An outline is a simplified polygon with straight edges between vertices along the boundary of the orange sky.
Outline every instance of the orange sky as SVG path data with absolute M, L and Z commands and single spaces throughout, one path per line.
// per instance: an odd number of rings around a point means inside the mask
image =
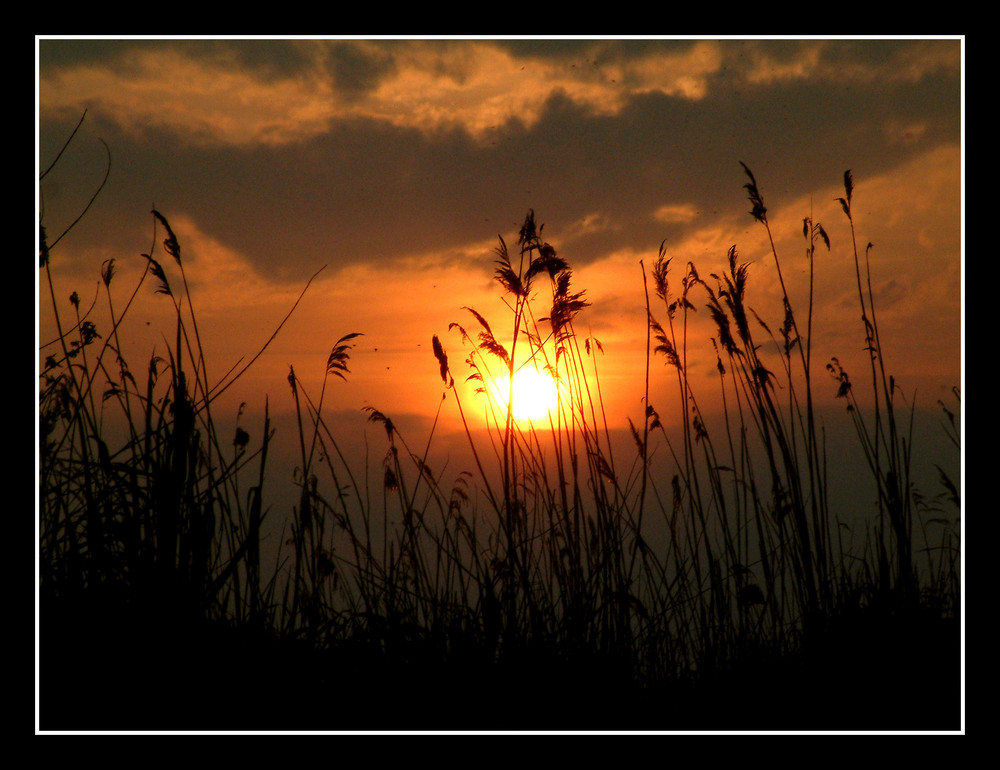
M 848 224 L 839 206 L 843 171 L 852 168 L 858 247 L 872 241 L 873 282 L 888 366 L 909 396 L 930 407 L 961 382 L 963 234 L 962 40 L 621 41 L 365 40 L 338 41 L 44 40 L 39 43 L 38 82 L 39 171 L 46 169 L 86 108 L 80 134 L 40 189 L 49 238 L 70 224 L 104 174 L 104 141 L 113 157 L 109 183 L 89 213 L 52 252 L 58 299 L 77 290 L 100 330 L 107 329 L 106 298 L 98 292 L 100 264 L 113 257 L 119 270 L 111 291 L 120 308 L 136 284 L 153 238 L 152 207 L 166 214 L 180 242 L 213 379 L 258 350 L 291 307 L 310 276 L 322 268 L 293 317 L 254 367 L 220 401 L 216 411 L 234 415 L 240 401 L 258 415 L 268 394 L 272 413 L 290 412 L 289 365 L 315 395 L 333 342 L 356 331 L 347 382 L 330 380 L 327 406 L 360 414 L 366 404 L 391 415 L 432 417 L 443 392 L 430 338 L 440 336 L 457 376 L 464 373 L 462 343 L 449 324 L 477 327 L 465 305 L 485 315 L 506 344 L 510 319 L 492 276 L 498 234 L 511 246 L 529 207 L 545 226 L 543 236 L 574 269 L 573 285 L 593 303 L 577 317 L 577 331 L 601 340 L 602 391 L 613 427 L 641 420 L 646 338 L 641 260 L 651 266 L 663 241 L 678 280 L 687 261 L 704 277 L 723 268 L 730 245 L 751 265 L 750 304 L 776 329 L 781 320 L 774 265 L 763 229 L 750 218 L 740 160 L 752 169 L 760 186 L 796 311 L 804 312 L 808 287 L 801 219 L 821 222 L 833 243 L 816 260 L 814 355 L 820 392 L 835 392 L 821 367 L 833 355 L 858 375 L 865 364 Z M 170 312 L 165 298 L 144 287 L 132 310 L 127 352 L 139 361 L 168 344 Z M 689 370 L 702 392 L 710 393 L 715 362 L 707 313 L 698 312 L 689 331 Z M 673 375 L 658 358 L 652 366 L 651 402 L 669 402 Z M 37 315 L 40 345 L 55 336 L 44 282 Z M 446 403 L 443 429 L 455 429 L 455 412 Z

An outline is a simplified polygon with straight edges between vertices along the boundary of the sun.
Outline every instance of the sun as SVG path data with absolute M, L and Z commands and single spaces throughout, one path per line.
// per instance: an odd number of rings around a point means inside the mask
M 545 372 L 537 370 L 532 367 L 523 367 L 514 373 L 512 411 L 515 419 L 531 421 L 544 418 L 557 409 L 558 403 L 558 390 L 555 382 L 551 376 Z M 501 403 L 505 403 L 510 393 L 509 378 L 505 375 L 500 378 L 497 383 Z

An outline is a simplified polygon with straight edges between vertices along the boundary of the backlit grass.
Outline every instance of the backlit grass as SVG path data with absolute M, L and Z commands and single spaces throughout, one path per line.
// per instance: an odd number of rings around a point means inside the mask
M 956 729 L 958 724 L 959 484 L 941 470 L 941 490 L 919 490 L 911 483 L 912 416 L 886 363 L 878 327 L 869 250 L 830 242 L 822 223 L 804 219 L 802 254 L 778 255 L 757 179 L 743 166 L 751 215 L 767 235 L 782 292 L 782 318 L 760 319 L 749 304 L 754 276 L 734 245 L 713 274 L 676 261 L 663 248 L 640 267 L 646 302 L 646 366 L 631 375 L 644 384 L 644 417 L 632 422 L 629 450 L 613 441 L 602 378 L 603 344 L 576 331 L 592 300 L 529 212 L 511 248 L 502 237 L 489 259 L 510 315 L 488 319 L 473 308 L 456 308 L 456 323 L 434 335 L 425 376 L 441 378 L 440 410 L 453 410 L 465 427 L 471 462 L 461 469 L 431 466 L 435 435 L 403 437 L 387 409 L 365 408 L 369 421 L 383 430 L 377 476 L 339 445 L 329 416 L 336 378 L 350 378 L 350 354 L 360 332 L 351 330 L 333 343 L 320 393 L 311 393 L 293 369 L 287 394 L 252 394 L 264 403 L 264 424 L 221 436 L 213 409 L 218 395 L 237 384 L 245 367 L 219 376 L 205 359 L 180 244 L 163 214 L 153 211 L 154 248 L 131 298 L 149 283 L 173 309 L 169 348 L 134 366 L 121 356 L 133 299 L 121 308 L 112 303 L 113 259 L 100 269 L 112 326 L 102 330 L 50 292 L 60 241 L 41 227 L 40 278 L 59 336 L 40 350 L 38 478 L 41 724 L 56 729 L 791 729 Z M 814 357 L 813 259 L 832 248 L 850 254 L 869 369 L 851 373 Z M 853 511 L 850 526 L 836 513 L 819 405 L 840 398 L 877 493 L 870 510 Z M 296 414 L 298 456 L 293 479 L 270 477 L 268 399 L 289 398 Z M 557 402 L 529 420 L 519 419 L 509 397 L 519 369 L 545 372 L 555 383 Z M 694 350 L 710 349 L 717 362 L 717 393 L 697 393 L 687 365 Z M 807 296 L 789 296 L 783 277 L 791 260 L 805 263 L 810 278 Z M 272 510 L 267 503 L 270 487 L 291 484 L 298 490 L 292 510 Z M 961 451 L 956 404 L 943 404 L 943 437 Z M 710 315 L 715 331 L 705 340 L 688 333 L 692 312 Z M 669 387 L 683 410 L 666 421 L 654 403 Z M 854 234 L 853 178 L 845 173 L 842 208 Z M 902 705 L 921 690 L 939 697 L 926 714 Z M 278 550 L 262 544 L 265 519 L 285 532 Z M 701 412 L 710 400 L 722 403 L 721 419 Z M 871 693 L 837 690 L 870 684 Z

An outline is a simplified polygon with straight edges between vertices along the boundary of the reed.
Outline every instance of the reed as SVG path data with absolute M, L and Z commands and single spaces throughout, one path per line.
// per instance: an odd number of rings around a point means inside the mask
M 853 383 L 835 358 L 827 364 L 879 492 L 865 541 L 859 554 L 841 542 L 842 524 L 831 511 L 823 426 L 816 406 L 828 392 L 815 381 L 813 263 L 818 247 L 833 248 L 823 226 L 805 217 L 802 230 L 810 286 L 804 299 L 790 296 L 758 182 L 744 165 L 752 216 L 767 234 L 781 289 L 782 317 L 768 324 L 747 303 L 753 275 L 733 246 L 721 271 L 703 277 L 690 261 L 678 272 L 663 245 L 651 266 L 640 265 L 647 321 L 642 425 L 629 424 L 635 449 L 625 453 L 613 440 L 602 384 L 602 342 L 576 332 L 576 320 L 592 303 L 529 210 L 512 249 L 500 236 L 492 266 L 510 316 L 498 322 L 474 310 L 431 342 L 443 390 L 433 428 L 421 445 L 410 445 L 389 414 L 367 406 L 368 421 L 385 435 L 377 482 L 344 451 L 328 412 L 330 380 L 346 379 L 357 331 L 342 336 L 332 345 L 318 396 L 290 369 L 298 442 L 297 499 L 272 566 L 264 561 L 265 481 L 272 432 L 267 403 L 257 450 L 240 422 L 231 441 L 219 435 L 212 404 L 247 368 L 210 380 L 179 242 L 164 214 L 153 210 L 154 247 L 142 255 L 147 269 L 123 308 L 113 302 L 114 261 L 105 262 L 100 275 L 113 327 L 102 335 L 73 296 L 71 314 L 56 297 L 51 274 L 59 253 L 40 230 L 40 260 L 58 336 L 43 348 L 39 393 L 39 575 L 41 616 L 91 623 L 113 616 L 141 617 L 188 630 L 223 627 L 307 649 L 334 683 L 357 685 L 344 704 L 312 697 L 306 721 L 323 724 L 325 709 L 342 714 L 365 687 L 348 669 L 358 659 L 371 671 L 426 672 L 433 687 L 478 676 L 529 703 L 555 681 L 569 703 L 584 679 L 623 701 L 646 704 L 642 717 L 670 730 L 684 705 L 660 708 L 643 699 L 697 682 L 709 693 L 711 683 L 762 660 L 790 660 L 821 647 L 857 617 L 955 619 L 960 602 L 956 484 L 942 471 L 942 494 L 922 495 L 911 486 L 912 413 L 901 414 L 876 321 L 870 244 L 863 256 L 851 242 L 865 345 L 871 356 L 872 407 L 858 403 Z M 173 309 L 170 344 L 134 372 L 120 354 L 133 299 L 148 281 Z M 558 403 L 545 420 L 519 421 L 513 413 L 514 377 L 524 367 L 546 372 L 558 383 Z M 447 473 L 430 461 L 438 419 L 451 408 L 464 426 L 473 467 Z M 690 352 L 710 344 L 717 360 L 718 394 L 699 393 L 689 373 Z M 715 331 L 709 339 L 692 339 L 691 313 L 707 309 Z M 651 402 L 671 392 L 683 408 L 669 425 Z M 854 239 L 853 180 L 848 171 L 841 203 Z M 942 405 L 945 431 L 960 452 L 955 406 Z M 918 560 L 913 547 L 915 514 L 926 540 L 941 535 Z M 718 396 L 721 417 L 706 415 L 700 405 Z M 460 349 L 466 371 L 457 371 L 447 348 Z M 172 651 L 143 652 L 152 668 Z M 471 401 L 457 382 L 477 385 Z M 482 413 L 487 429 L 475 429 L 473 415 Z M 440 727 L 463 709 L 455 702 Z

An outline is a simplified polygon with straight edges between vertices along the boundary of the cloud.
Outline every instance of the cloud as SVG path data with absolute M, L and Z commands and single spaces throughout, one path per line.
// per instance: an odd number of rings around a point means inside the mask
M 928 130 L 927 122 L 923 121 L 913 121 L 905 122 L 898 120 L 888 120 L 883 127 L 883 133 L 892 144 L 912 145 L 918 143 Z
M 458 128 L 481 141 L 490 141 L 496 131 L 512 121 L 529 128 L 538 122 L 551 96 L 559 94 L 597 115 L 617 115 L 634 95 L 654 92 L 689 100 L 704 99 L 710 79 L 723 61 L 719 44 L 708 40 L 685 45 L 672 42 L 631 55 L 628 46 L 598 49 L 599 57 L 526 57 L 491 41 L 350 41 L 293 41 L 280 50 L 294 59 L 294 66 L 278 67 L 279 49 L 249 46 L 238 49 L 223 41 L 154 41 L 140 45 L 110 47 L 106 59 L 91 54 L 74 63 L 57 56 L 60 41 L 48 41 L 44 52 L 59 64 L 49 64 L 40 73 L 39 93 L 43 114 L 77 114 L 88 105 L 127 130 L 167 129 L 198 145 L 277 145 L 302 141 L 323 133 L 332 120 L 368 119 L 427 133 Z M 253 63 L 252 51 L 258 50 L 267 66 Z
M 888 85 L 917 82 L 926 77 L 942 73 L 958 74 L 961 64 L 961 43 L 958 39 L 899 40 L 868 40 L 814 40 L 746 41 L 739 45 L 724 47 L 726 67 L 747 83 L 754 85 L 769 85 L 809 80 L 820 80 L 832 83 L 848 83 L 867 84 L 878 82 Z
M 694 220 L 698 212 L 696 208 L 690 204 L 669 204 L 661 206 L 654 211 L 653 216 L 657 221 L 670 224 L 673 223 L 688 223 Z
M 323 133 L 332 121 L 370 119 L 427 133 L 458 128 L 485 143 L 511 121 L 528 128 L 535 126 L 552 96 L 560 95 L 596 115 L 619 115 L 634 98 L 654 93 L 688 101 L 705 100 L 713 87 L 735 81 L 760 86 L 803 80 L 911 83 L 936 72 L 958 72 L 961 46 L 956 40 L 892 41 L 714 41 L 587 41 L 577 46 L 517 47 L 490 40 L 354 40 L 223 41 L 213 40 L 125 41 L 46 40 L 38 86 L 43 114 L 78 113 L 88 105 L 129 131 L 163 127 L 198 145 L 278 145 L 302 141 Z M 75 58 L 61 53 L 64 48 L 75 52 Z
M 332 115 L 330 82 L 312 70 L 299 70 L 294 76 L 262 77 L 259 72 L 242 66 L 237 58 L 221 55 L 207 57 L 193 56 L 180 45 L 155 45 L 126 48 L 110 60 L 92 60 L 46 69 L 39 78 L 39 101 L 42 115 L 78 114 L 87 107 L 132 133 L 150 129 L 165 129 L 183 136 L 192 144 L 283 144 L 324 132 Z
M 202 230 L 193 218 L 183 213 L 160 212 L 165 214 L 181 246 L 185 272 L 192 292 L 199 303 L 209 307 L 212 312 L 220 315 L 287 302 L 295 293 L 289 288 L 280 291 L 248 262 L 246 257 Z M 171 270 L 173 260 L 161 254 L 155 255 Z

